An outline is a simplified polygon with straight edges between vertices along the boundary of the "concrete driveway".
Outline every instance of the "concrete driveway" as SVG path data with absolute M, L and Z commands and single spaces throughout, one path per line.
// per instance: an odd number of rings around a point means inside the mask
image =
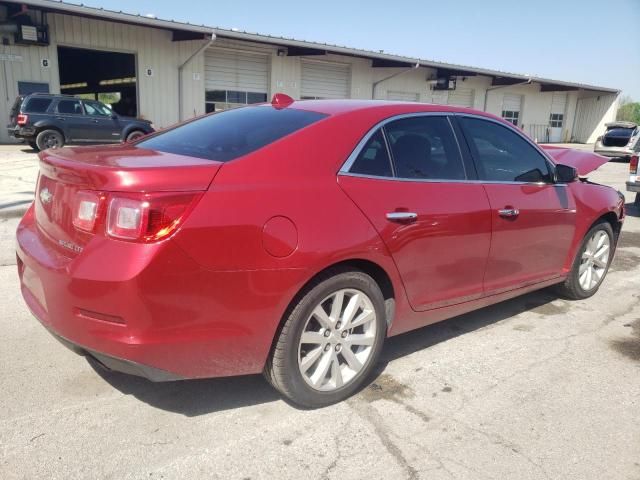
M 299 410 L 282 401 L 260 376 L 155 384 L 137 378 L 100 372 L 55 341 L 28 312 L 20 297 L 13 251 L 13 233 L 18 219 L 0 217 L 0 328 L 2 332 L 0 392 L 0 479 L 126 478 L 313 479 L 407 478 L 412 479 L 640 479 L 640 213 L 630 206 L 615 263 L 598 295 L 580 303 L 562 300 L 545 290 L 387 340 L 383 361 L 372 384 L 347 402 L 315 411 Z M 628 167 L 626 163 L 609 162 L 591 178 L 623 190 Z M 35 158 L 19 157 L 35 172 Z

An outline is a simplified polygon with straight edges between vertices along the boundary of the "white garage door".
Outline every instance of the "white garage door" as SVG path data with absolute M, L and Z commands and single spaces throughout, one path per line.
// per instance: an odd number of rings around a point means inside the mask
M 552 98 L 551 111 L 549 121 L 550 132 L 549 137 L 550 142 L 562 142 L 562 133 L 564 125 L 564 116 L 567 100 L 567 94 L 563 92 L 561 93 L 553 93 Z
M 520 125 L 520 116 L 522 101 L 522 95 L 510 94 L 504 94 L 503 97 L 502 112 L 501 116 L 506 120 L 516 126 Z
M 350 74 L 350 66 L 334 63 L 302 61 L 301 96 L 302 99 L 338 99 L 349 98 Z
M 397 101 L 418 102 L 419 100 L 419 93 L 412 92 L 387 91 L 387 99 L 393 101 Z
M 216 49 L 208 49 L 205 53 L 205 81 L 207 112 L 250 103 L 264 102 L 267 98 L 268 86 L 268 70 L 269 64 L 267 55 Z
M 449 91 L 448 97 L 447 104 L 450 105 L 469 108 L 473 108 L 474 104 L 474 93 L 475 93 L 473 89 L 460 89 L 456 88 L 456 90 Z

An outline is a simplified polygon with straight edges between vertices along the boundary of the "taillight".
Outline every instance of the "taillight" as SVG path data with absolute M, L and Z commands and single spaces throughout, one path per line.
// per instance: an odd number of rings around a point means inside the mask
M 630 174 L 631 175 L 636 175 L 637 173 L 638 166 L 639 160 L 639 156 L 637 155 L 633 155 L 630 160 L 629 166 Z
M 86 232 L 93 232 L 95 227 L 98 216 L 102 198 L 101 195 L 95 192 L 85 191 L 80 191 L 76 194 L 73 212 L 73 218 L 72 222 L 75 227 Z
M 151 242 L 165 238 L 175 231 L 198 201 L 202 194 L 198 193 L 164 193 L 131 195 L 115 195 L 109 198 L 106 228 L 107 235 L 115 238 L 134 241 Z
M 24 114 L 18 114 L 17 117 L 17 125 L 26 125 L 28 121 L 28 115 Z

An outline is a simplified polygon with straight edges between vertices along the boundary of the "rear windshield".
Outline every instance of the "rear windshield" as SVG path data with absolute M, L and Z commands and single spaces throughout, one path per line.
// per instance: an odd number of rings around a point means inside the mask
M 611 127 L 607 130 L 606 134 L 609 136 L 624 137 L 631 137 L 635 129 L 636 128 L 632 128 Z
M 20 96 L 18 96 L 14 102 L 14 103 L 10 111 L 10 116 L 12 117 L 16 117 L 20 110 L 20 107 L 22 103 L 24 97 Z
M 177 127 L 137 143 L 136 147 L 224 162 L 229 161 L 257 150 L 281 138 L 320 120 L 327 116 L 321 113 L 292 109 L 277 109 L 267 106 L 240 108 L 213 114 Z
M 46 98 L 30 97 L 26 102 L 23 108 L 23 113 L 44 113 L 48 109 L 52 102 L 52 98 Z

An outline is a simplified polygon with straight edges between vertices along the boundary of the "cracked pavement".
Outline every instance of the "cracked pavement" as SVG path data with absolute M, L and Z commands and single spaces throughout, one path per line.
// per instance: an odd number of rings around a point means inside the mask
M 640 479 L 640 212 L 631 208 L 632 196 L 627 194 L 629 211 L 615 262 L 598 295 L 581 302 L 563 301 L 547 290 L 534 293 L 387 340 L 376 376 L 368 387 L 346 402 L 319 410 L 298 410 L 281 400 L 260 376 L 155 384 L 134 377 L 97 371 L 50 336 L 28 312 L 19 293 L 12 242 L 17 218 L 0 218 L 0 270 L 2 346 L 0 356 L 3 371 L 0 392 L 0 479 L 70 478 L 139 479 L 152 478 L 264 479 L 268 478 L 377 479 Z M 623 189 L 628 169 L 627 163 L 609 162 L 590 178 Z

